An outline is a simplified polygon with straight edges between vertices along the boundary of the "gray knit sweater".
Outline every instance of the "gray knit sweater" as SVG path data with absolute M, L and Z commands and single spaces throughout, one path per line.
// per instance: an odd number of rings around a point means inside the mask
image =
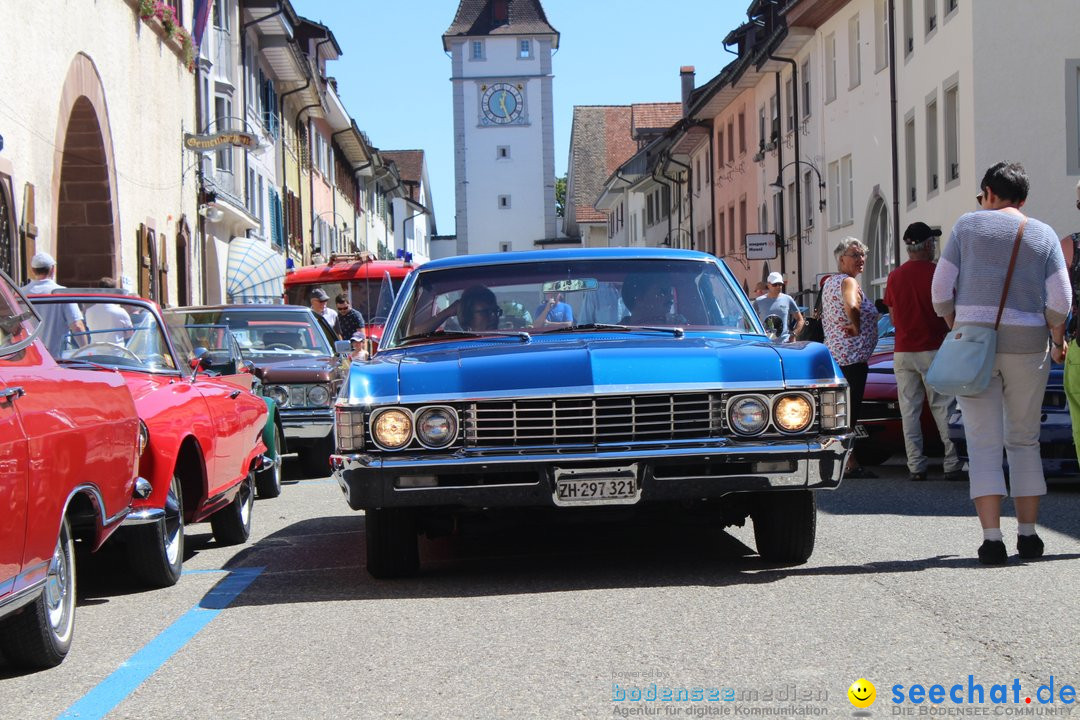
M 993 327 L 1020 218 L 1015 214 L 1003 211 L 985 210 L 964 214 L 956 223 L 935 270 L 931 294 L 935 311 L 942 316 L 955 312 L 955 324 Z M 1064 322 L 1071 304 L 1071 290 L 1059 239 L 1053 229 L 1044 223 L 1029 217 L 1022 239 L 999 328 L 997 349 L 999 353 L 1028 353 L 1045 352 L 1048 344 L 1048 326 Z

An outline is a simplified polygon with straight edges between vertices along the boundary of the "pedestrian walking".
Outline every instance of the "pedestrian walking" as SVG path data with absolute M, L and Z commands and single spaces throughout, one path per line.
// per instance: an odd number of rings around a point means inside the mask
M 970 492 L 984 537 L 977 556 L 983 564 L 1004 564 L 1008 558 L 1000 526 L 1002 498 L 1012 490 L 1018 524 L 1017 551 L 1021 559 L 1034 559 L 1043 555 L 1044 545 L 1036 531 L 1039 503 L 1046 490 L 1039 444 L 1042 401 L 1052 358 L 1056 363 L 1065 360 L 1064 326 L 1071 302 L 1071 289 L 1059 239 L 1050 226 L 1021 212 L 1029 193 L 1029 178 L 1021 165 L 1001 162 L 989 168 L 983 176 L 977 201 L 981 209 L 961 216 L 953 228 L 933 276 L 932 295 L 935 310 L 952 328 L 970 325 L 994 327 L 1010 267 L 1012 272 L 1000 318 L 992 376 L 987 388 L 977 395 L 958 397 L 968 445 Z M 1007 489 L 1002 464 L 1003 447 L 1007 458 L 1010 485 Z
M 352 338 L 353 334 L 365 327 L 365 321 L 361 313 L 357 310 L 352 308 L 346 293 L 339 293 L 335 299 L 337 314 L 333 328 L 340 339 Z
M 825 335 L 825 342 L 849 384 L 849 420 L 853 428 L 857 426 L 868 372 L 868 360 L 876 347 L 878 311 L 862 290 L 856 278 L 864 271 L 868 247 L 857 238 L 847 237 L 841 241 L 834 250 L 839 272 L 828 277 L 822 286 L 822 324 Z M 850 452 L 844 477 L 859 478 L 874 478 L 877 474 L 856 464 L 855 453 Z
M 782 274 L 778 272 L 771 272 L 767 278 L 767 293 L 755 299 L 753 304 L 758 317 L 766 327 L 766 331 L 770 330 L 768 318 L 773 317 L 778 318 L 778 327 L 773 330 L 775 340 L 781 343 L 794 342 L 805 325 L 805 318 L 792 297 L 783 292 L 785 280 Z
M 934 310 L 931 297 L 931 286 L 936 265 L 933 260 L 940 229 L 933 229 L 921 221 L 908 225 L 903 236 L 909 259 L 888 275 L 884 300 L 895 328 L 893 364 L 902 423 L 909 479 L 913 481 L 926 481 L 928 464 L 924 451 L 921 419 L 924 402 L 928 403 L 944 447 L 944 480 L 966 480 L 955 446 L 949 438 L 948 419 L 955 401 L 953 397 L 939 393 L 926 382 L 926 374 L 949 328 Z

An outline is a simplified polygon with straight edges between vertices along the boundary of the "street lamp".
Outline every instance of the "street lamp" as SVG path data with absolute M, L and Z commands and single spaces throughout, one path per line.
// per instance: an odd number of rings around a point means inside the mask
M 795 190 L 796 248 L 798 271 L 798 282 L 801 291 L 803 288 L 802 245 L 801 239 L 802 229 L 801 185 L 797 178 L 794 186 Z M 776 191 L 783 192 L 784 187 L 782 177 L 783 170 L 792 165 L 806 165 L 812 169 L 817 176 L 819 187 L 819 212 L 823 212 L 826 206 L 825 191 L 826 186 L 818 169 L 811 162 L 795 159 L 781 166 L 778 170 L 776 181 L 769 185 Z M 782 211 L 777 219 L 777 228 L 783 228 Z
M 335 211 L 325 211 L 316 215 L 315 220 L 319 220 L 325 216 L 332 216 L 340 221 L 340 228 L 333 226 L 335 232 L 341 237 L 343 242 L 347 244 L 348 240 L 349 225 L 345 217 Z M 348 247 L 342 247 L 341 250 L 348 250 Z M 336 248 L 331 248 L 332 255 Z M 322 250 L 321 245 L 319 250 Z
M 824 212 L 826 205 L 826 200 L 825 195 L 826 185 L 818 169 L 811 163 L 807 161 L 798 160 L 794 160 L 782 166 L 778 171 L 777 179 L 768 185 L 776 191 L 782 191 L 784 187 L 782 179 L 782 174 L 783 170 L 792 165 L 804 164 L 814 171 L 818 179 L 819 193 L 819 211 Z M 801 208 L 797 208 L 797 211 L 801 212 Z

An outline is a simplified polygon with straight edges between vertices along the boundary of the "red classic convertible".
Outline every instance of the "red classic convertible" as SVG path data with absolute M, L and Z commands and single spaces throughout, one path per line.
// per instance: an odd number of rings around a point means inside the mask
M 266 403 L 251 391 L 251 374 L 211 375 L 202 372 L 209 360 L 198 361 L 185 333 L 168 334 L 156 303 L 127 295 L 61 289 L 50 295 L 31 297 L 38 310 L 67 313 L 76 308 L 87 329 L 63 332 L 50 349 L 56 358 L 77 359 L 118 370 L 127 382 L 139 416 L 149 430 L 148 450 L 141 459 L 140 472 L 153 486 L 148 498 L 136 500 L 119 536 L 126 540 L 129 559 L 137 576 L 152 586 L 172 586 L 181 574 L 184 551 L 184 525 L 209 520 L 218 544 L 240 544 L 248 539 L 254 498 L 254 474 L 267 462 L 262 434 L 268 415 Z
M 139 455 L 146 443 L 132 399 L 121 374 L 80 362 L 57 363 L 46 351 L 40 318 L 0 272 L 0 619 L 0 649 L 8 661 L 21 667 L 42 668 L 59 664 L 68 652 L 73 637 L 75 602 L 75 539 L 95 551 L 127 517 L 134 492 L 145 496 L 151 490 L 148 482 L 135 476 Z

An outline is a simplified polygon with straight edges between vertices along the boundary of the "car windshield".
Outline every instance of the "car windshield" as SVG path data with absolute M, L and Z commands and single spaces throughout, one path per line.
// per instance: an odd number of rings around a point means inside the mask
M 175 348 L 180 358 L 175 357 L 156 315 L 147 306 L 114 298 L 79 302 L 64 301 L 50 298 L 34 300 L 47 312 L 60 312 L 80 315 L 86 331 L 69 328 L 51 338 L 45 338 L 50 353 L 57 359 L 81 359 L 110 367 L 158 372 L 186 371 L 188 361 L 193 355 L 189 345 L 179 343 Z
M 384 325 L 395 296 L 404 278 L 391 278 L 388 272 L 383 277 L 364 280 L 350 280 L 339 282 L 328 281 L 315 284 L 302 284 L 292 285 L 286 288 L 287 302 L 294 305 L 309 306 L 311 294 L 315 289 L 322 289 L 330 299 L 331 308 L 336 297 L 342 293 L 346 293 L 352 307 L 360 312 L 368 324 Z
M 332 349 L 325 334 L 309 310 L 301 308 L 287 310 L 264 305 L 261 309 L 237 309 L 166 312 L 170 324 L 175 322 L 182 326 L 227 326 L 243 352 L 243 357 L 256 362 L 333 355 Z
M 384 337 L 384 347 L 392 347 L 422 337 L 459 338 L 477 334 L 566 332 L 593 329 L 681 328 L 688 331 L 758 332 L 742 293 L 715 263 L 688 259 L 581 259 L 421 270 L 401 308 L 389 339 Z

